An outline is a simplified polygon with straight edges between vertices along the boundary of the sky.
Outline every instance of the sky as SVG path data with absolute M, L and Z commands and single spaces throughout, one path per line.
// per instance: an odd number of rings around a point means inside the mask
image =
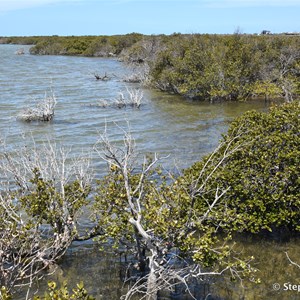
M 185 33 L 206 33 L 229 34 L 239 31 L 243 33 L 259 33 L 263 30 L 269 30 L 273 33 L 290 32 L 300 32 L 300 0 L 0 0 L 0 36 L 68 35 L 107 35 L 124 34 L 134 32 L 145 34 L 171 34 L 176 32 Z

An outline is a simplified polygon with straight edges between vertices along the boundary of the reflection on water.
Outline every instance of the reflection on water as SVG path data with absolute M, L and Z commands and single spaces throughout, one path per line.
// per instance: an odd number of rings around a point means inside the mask
M 120 110 L 113 107 L 102 108 L 93 106 L 101 99 L 110 101 L 118 97 L 118 92 L 123 91 L 126 95 L 126 87 L 137 88 L 135 84 L 126 84 L 121 80 L 131 71 L 115 59 L 48 56 L 32 56 L 28 54 L 28 47 L 24 47 L 26 54 L 21 56 L 14 55 L 19 46 L 9 45 L 0 45 L 0 139 L 5 139 L 8 145 L 16 147 L 23 143 L 23 134 L 31 134 L 37 143 L 50 140 L 72 147 L 73 154 L 80 154 L 84 150 L 91 149 L 97 140 L 98 132 L 103 130 L 106 123 L 111 139 L 115 142 L 122 142 L 122 132 L 114 124 L 126 126 L 126 119 L 130 122 L 131 134 L 135 137 L 138 149 L 143 154 L 157 152 L 162 156 L 170 155 L 169 160 L 163 162 L 165 167 L 173 168 L 175 164 L 179 168 L 187 167 L 207 153 L 213 150 L 217 145 L 222 133 L 226 132 L 229 123 L 233 118 L 250 109 L 264 110 L 268 106 L 262 101 L 211 104 L 187 101 L 173 95 L 168 95 L 145 88 L 143 103 L 140 109 L 125 108 Z M 291 294 L 272 291 L 272 281 L 284 284 L 287 280 L 300 285 L 299 272 L 289 265 L 283 252 L 288 249 L 296 260 L 300 249 L 296 241 L 282 245 L 265 242 L 242 242 L 244 250 L 257 257 L 258 268 L 261 270 L 262 284 L 258 286 L 245 284 L 244 291 L 236 285 L 223 281 L 210 287 L 212 295 L 219 295 L 226 299 L 296 299 L 300 294 Z M 118 257 L 108 253 L 101 253 L 91 244 L 74 244 L 65 257 L 54 277 L 60 281 L 67 278 L 71 284 L 83 280 L 89 290 L 99 299 L 118 299 L 126 287 L 123 286 L 119 276 L 121 268 Z M 49 123 L 25 123 L 16 121 L 16 116 L 31 98 L 42 98 L 51 87 L 58 99 L 58 103 L 54 120 Z M 96 81 L 92 73 L 112 75 L 111 81 Z M 94 164 L 98 176 L 102 176 L 105 166 L 95 159 Z

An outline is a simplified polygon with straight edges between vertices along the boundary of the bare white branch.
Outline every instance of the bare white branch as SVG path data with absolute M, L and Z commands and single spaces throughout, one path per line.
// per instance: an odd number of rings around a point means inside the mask
M 285 253 L 287 257 L 287 258 L 291 264 L 299 268 L 300 270 L 300 265 L 291 260 L 291 259 L 286 251 Z
M 87 105 L 90 107 L 95 107 L 104 108 L 111 107 L 121 109 L 126 107 L 130 107 L 138 109 L 141 107 L 143 98 L 144 98 L 144 94 L 142 90 L 140 89 L 130 89 L 127 86 L 126 89 L 127 94 L 121 91 L 119 92 L 117 97 L 113 99 L 107 100 L 109 99 L 101 99 L 97 101 L 97 103 Z
M 77 234 L 76 222 L 79 216 L 81 206 L 85 203 L 92 177 L 89 155 L 78 157 L 71 155 L 71 149 L 67 149 L 49 141 L 37 145 L 33 139 L 26 139 L 24 146 L 12 149 L 3 143 L 0 156 L 0 182 L 1 186 L 0 199 L 0 286 L 5 286 L 9 292 L 24 286 L 31 286 L 33 282 L 48 272 L 49 268 L 53 269 L 57 260 L 63 256 Z M 43 189 L 39 191 L 39 183 Z M 34 207 L 38 208 L 32 211 Z
M 57 101 L 56 97 L 52 91 L 51 92 L 50 96 L 49 94 L 48 96 L 46 92 L 43 99 L 32 99 L 32 105 L 25 108 L 18 114 L 17 119 L 24 121 L 30 122 L 33 121 L 50 121 L 53 119 L 56 105 Z

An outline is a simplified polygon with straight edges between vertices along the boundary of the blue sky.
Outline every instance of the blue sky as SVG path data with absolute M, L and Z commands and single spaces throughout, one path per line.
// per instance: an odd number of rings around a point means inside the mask
M 59 35 L 105 35 L 124 34 L 134 32 L 139 32 L 145 34 L 170 34 L 175 32 L 188 33 L 232 33 L 238 29 L 244 33 L 259 33 L 264 29 L 277 33 L 282 32 L 300 32 L 300 0 L 175 0 L 0 0 L 0 36 Z

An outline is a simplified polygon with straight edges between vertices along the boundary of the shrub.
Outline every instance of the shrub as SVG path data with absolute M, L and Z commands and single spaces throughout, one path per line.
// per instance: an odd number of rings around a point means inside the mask
M 55 282 L 49 282 L 48 285 L 48 292 L 46 292 L 42 298 L 38 296 L 34 296 L 34 300 L 55 300 L 53 299 L 62 300 L 71 300 L 69 299 L 78 300 L 95 300 L 95 298 L 88 294 L 88 293 L 85 289 L 83 283 L 76 284 L 76 288 L 72 289 L 72 293 L 70 293 L 68 288 L 67 283 L 64 283 L 62 287 L 58 288 Z
M 187 97 L 212 101 L 221 100 L 244 100 L 250 97 L 260 95 L 266 98 L 283 96 L 288 102 L 299 96 L 299 38 L 292 39 L 282 36 L 263 37 L 235 34 L 226 36 L 216 35 L 193 35 L 171 36 L 169 42 L 162 44 L 154 60 L 150 65 L 150 73 L 153 85 L 164 91 L 183 95 Z
M 220 159 L 224 152 L 225 146 L 229 149 L 239 147 L 234 153 L 223 161 L 221 166 L 215 171 L 206 183 L 212 191 L 217 187 L 224 188 L 230 185 L 230 189 L 225 195 L 225 201 L 223 209 L 227 211 L 227 220 L 223 220 L 224 227 L 230 228 L 237 231 L 259 232 L 264 229 L 271 231 L 275 228 L 285 226 L 293 230 L 300 230 L 299 222 L 300 212 L 300 111 L 299 101 L 279 106 L 274 106 L 269 113 L 263 113 L 252 111 L 246 113 L 232 123 L 227 134 L 223 138 L 224 143 L 217 153 L 216 159 Z M 207 162 L 208 156 L 201 161 L 196 163 L 190 168 L 185 171 L 184 178 L 187 184 L 191 184 Z M 198 205 L 207 209 L 208 202 L 198 198 Z M 214 164 L 210 168 L 206 168 L 206 173 L 212 172 Z M 210 199 L 215 197 L 211 192 Z

